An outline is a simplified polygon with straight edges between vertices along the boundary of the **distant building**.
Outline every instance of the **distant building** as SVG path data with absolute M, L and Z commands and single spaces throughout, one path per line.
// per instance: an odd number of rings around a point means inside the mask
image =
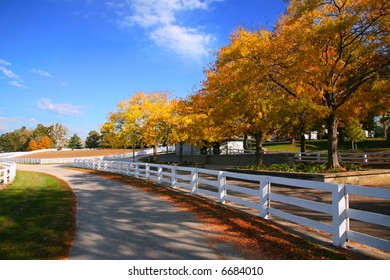
M 305 134 L 305 139 L 308 140 L 317 140 L 318 138 L 318 132 L 316 131 L 310 131 L 310 134 Z
M 183 156 L 187 156 L 203 154 L 235 154 L 244 153 L 243 142 L 242 140 L 229 140 L 227 141 L 222 141 L 224 142 L 214 144 L 212 147 L 206 147 L 200 148 L 196 146 L 189 144 L 185 143 L 183 146 Z M 176 155 L 179 155 L 180 151 L 180 144 L 178 143 L 176 144 L 175 145 L 175 151 Z

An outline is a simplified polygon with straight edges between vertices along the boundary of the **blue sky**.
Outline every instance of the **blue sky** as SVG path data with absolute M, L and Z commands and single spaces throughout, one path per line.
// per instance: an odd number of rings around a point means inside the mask
M 70 136 L 76 133 L 83 138 L 92 130 L 99 130 L 100 125 L 105 122 L 107 114 L 115 110 L 118 103 L 139 91 L 171 91 L 174 97 L 185 97 L 204 80 L 203 70 L 214 59 L 213 52 L 217 51 L 220 47 L 229 43 L 229 35 L 239 26 L 250 28 L 266 27 L 270 28 L 287 5 L 281 0 L 97 0 L 0 0 L 0 134 L 25 126 L 29 128 L 35 128 L 37 124 L 48 125 L 59 122 L 68 128 Z

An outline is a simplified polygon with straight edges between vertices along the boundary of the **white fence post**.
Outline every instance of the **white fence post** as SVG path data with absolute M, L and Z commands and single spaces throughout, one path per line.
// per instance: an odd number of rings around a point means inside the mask
M 162 165 L 158 165 L 157 176 L 157 183 L 160 184 L 162 183 L 162 172 L 163 168 Z
M 177 184 L 176 171 L 176 167 L 172 166 L 171 173 L 171 186 L 172 188 L 176 188 Z
M 150 165 L 151 164 L 147 163 L 145 165 L 145 177 L 148 181 L 150 177 Z
M 198 185 L 198 170 L 197 168 L 193 168 L 191 172 L 191 194 L 195 194 L 197 193 Z
M 332 203 L 333 215 L 332 219 L 333 233 L 333 245 L 338 246 L 345 247 L 347 239 L 346 237 L 348 228 L 348 224 L 346 212 L 348 205 L 348 199 L 346 195 L 345 188 L 345 184 L 338 184 L 332 192 Z
M 3 172 L 3 182 L 5 185 L 8 184 L 8 169 L 4 169 Z
M 11 164 L 10 173 L 10 181 L 13 181 L 16 176 L 16 164 L 14 163 Z
M 139 163 L 135 163 L 135 177 L 138 178 L 139 178 Z
M 218 178 L 218 187 L 219 199 L 219 203 L 224 204 L 225 204 L 226 200 L 226 197 L 225 199 L 227 192 L 225 187 L 226 183 L 226 179 L 225 172 L 221 171 L 219 171 Z
M 364 154 L 364 159 L 363 160 L 364 164 L 368 164 L 368 158 L 367 154 Z
M 130 173 L 130 164 L 132 163 L 128 162 L 127 161 L 126 168 L 126 175 L 129 175 Z
M 269 180 L 268 176 L 265 176 L 261 179 L 260 184 L 260 195 L 259 199 L 260 215 L 261 218 L 268 219 L 269 217 L 269 211 L 270 203 L 269 194 L 271 191 L 271 184 L 269 181 Z

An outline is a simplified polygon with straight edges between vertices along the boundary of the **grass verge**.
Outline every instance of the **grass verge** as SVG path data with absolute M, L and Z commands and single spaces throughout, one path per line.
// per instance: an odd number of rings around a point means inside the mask
M 245 259 L 290 260 L 310 260 L 315 259 L 320 260 L 365 259 L 366 256 L 351 254 L 348 250 L 333 246 L 325 247 L 311 242 L 291 233 L 269 220 L 265 220 L 249 214 L 214 202 L 198 196 L 193 196 L 189 197 L 188 194 L 166 187 L 143 180 L 122 175 L 93 170 L 77 169 L 86 172 L 100 176 L 112 180 L 117 180 L 121 182 L 140 189 L 140 190 L 154 193 L 170 201 L 185 211 L 190 211 L 195 214 L 198 218 L 212 234 L 210 236 L 210 244 L 217 246 L 219 244 L 230 243 L 243 255 Z
M 329 169 L 326 164 L 316 164 L 300 163 L 296 163 L 292 165 L 285 164 L 281 164 L 261 165 L 262 166 L 254 165 L 250 165 L 242 167 L 237 167 L 237 169 L 259 170 L 278 171 L 288 172 L 309 173 L 335 173 L 347 171 L 360 171 L 369 170 L 369 167 L 364 167 L 354 164 L 341 164 L 346 170 L 334 169 Z
M 390 152 L 390 141 L 380 138 L 369 138 L 361 142 L 358 143 L 358 150 L 351 150 L 351 141 L 345 141 L 339 144 L 339 152 Z M 266 147 L 269 152 L 289 152 L 296 153 L 300 152 L 300 144 L 298 140 L 294 145 L 289 142 L 269 142 L 262 144 L 265 149 Z M 327 140 L 306 140 L 306 148 L 307 152 L 327 152 Z
M 55 177 L 41 173 L 22 171 L 17 171 L 17 175 L 14 182 L 4 190 L 0 191 L 0 259 L 11 260 L 36 260 L 63 259 L 67 257 L 74 237 L 75 229 L 76 198 L 67 183 Z

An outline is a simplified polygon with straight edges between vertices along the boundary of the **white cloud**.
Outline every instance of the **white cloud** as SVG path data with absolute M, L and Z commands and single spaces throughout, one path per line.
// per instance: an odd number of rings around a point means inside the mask
M 188 56 L 197 59 L 208 55 L 208 50 L 213 36 L 202 32 L 199 27 L 191 27 L 183 23 L 179 23 L 177 19 L 179 12 L 201 10 L 207 10 L 210 3 L 221 0 L 132 0 L 129 5 L 132 14 L 123 13 L 123 8 L 118 6 L 117 2 L 109 1 L 105 2 L 108 6 L 122 9 L 116 13 L 121 16 L 119 23 L 122 27 L 140 26 L 149 33 L 148 37 L 158 46 L 182 55 Z
M 131 7 L 133 11 L 133 15 L 126 17 L 125 20 L 128 24 L 136 24 L 141 26 L 145 28 L 150 27 L 161 24 L 170 24 L 176 21 L 175 12 L 179 11 L 181 6 L 180 1 L 172 0 L 164 0 L 160 1 L 158 0 L 144 1 L 140 0 L 136 0 L 132 2 Z
M 194 58 L 198 58 L 203 56 L 207 56 L 208 52 L 207 46 L 208 46 L 213 36 L 205 34 L 201 34 L 198 30 L 191 28 L 187 27 L 183 27 L 176 25 L 165 25 L 155 30 L 150 34 L 150 38 L 158 45 L 167 49 L 172 50 L 177 53 L 183 56 L 191 56 Z
M 9 83 L 14 86 L 20 88 L 29 88 L 22 82 L 24 81 L 18 80 L 12 80 L 14 81 L 10 81 Z
M 14 73 L 10 70 L 4 67 L 5 66 L 0 66 L 0 71 L 7 77 L 11 79 L 19 79 L 19 76 Z
M 5 65 L 8 66 L 12 64 L 4 60 L 0 59 L 0 73 L 4 73 L 2 74 L 7 78 L 11 79 L 13 80 L 8 83 L 11 84 L 13 86 L 20 88 L 28 88 L 17 74 L 16 74 L 11 70 L 1 65 Z
M 0 59 L 0 64 L 6 65 L 10 65 L 12 64 L 2 59 Z
M 43 77 L 52 78 L 54 77 L 49 73 L 43 70 L 38 69 L 34 68 L 31 71 L 31 72 L 39 75 Z
M 39 102 L 38 103 L 38 108 L 60 114 L 61 115 L 71 115 L 69 116 L 78 115 L 82 115 L 83 113 L 84 106 L 69 104 L 57 104 L 53 103 L 50 99 L 45 98 L 41 98 Z

